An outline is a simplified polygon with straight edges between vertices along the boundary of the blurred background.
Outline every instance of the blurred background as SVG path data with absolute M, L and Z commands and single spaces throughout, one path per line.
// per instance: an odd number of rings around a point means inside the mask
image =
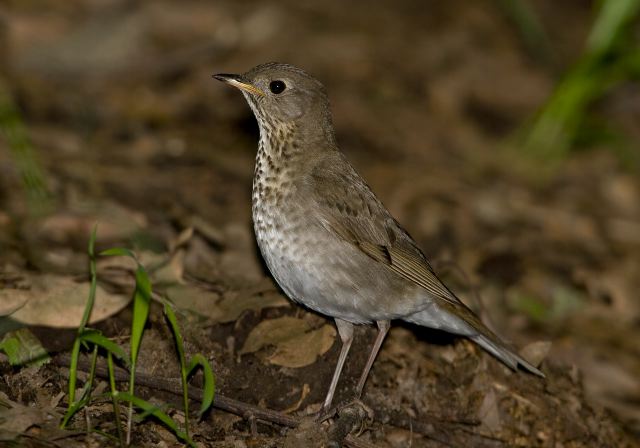
M 4 0 L 0 10 L 0 289 L 15 288 L 16 279 L 38 274 L 87 276 L 86 246 L 93 223 L 99 221 L 98 242 L 102 247 L 117 244 L 161 254 L 184 228 L 193 227 L 206 243 L 206 257 L 181 266 L 189 275 L 229 289 L 257 282 L 267 277 L 254 244 L 250 218 L 250 192 L 257 135 L 255 119 L 239 93 L 211 79 L 212 72 L 241 73 L 262 62 L 277 61 L 298 65 L 321 80 L 328 89 L 340 146 L 390 210 L 467 299 L 473 284 L 483 301 L 470 301 L 500 332 L 519 345 L 538 340 L 553 341 L 547 359 L 574 372 L 583 384 L 588 403 L 609 409 L 627 431 L 640 435 L 640 21 L 640 1 L 463 0 L 438 1 L 384 0 L 379 2 L 286 0 L 279 2 L 242 1 Z

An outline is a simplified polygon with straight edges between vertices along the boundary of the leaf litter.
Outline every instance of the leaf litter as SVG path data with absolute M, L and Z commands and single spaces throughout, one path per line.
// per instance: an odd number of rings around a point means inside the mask
M 21 202 L 21 180 L 0 140 L 0 290 L 30 288 L 31 276 L 60 276 L 65 284 L 87 290 L 85 245 L 95 218 L 105 222 L 102 243 L 131 247 L 157 269 L 153 274 L 184 313 L 198 316 L 185 329 L 185 350 L 207 353 L 214 362 L 223 394 L 276 409 L 307 413 L 323 399 L 339 349 L 331 323 L 292 305 L 277 291 L 260 261 L 250 224 L 250 189 L 256 136 L 248 125 L 251 113 L 236 95 L 211 85 L 210 74 L 221 67 L 249 68 L 256 57 L 296 61 L 328 81 L 339 138 L 349 157 L 432 259 L 455 260 L 481 290 L 482 300 L 497 330 L 513 339 L 529 357 L 540 359 L 549 373 L 545 386 L 522 374 L 513 374 L 464 341 L 410 327 L 392 327 L 363 396 L 379 410 L 411 416 L 412 422 L 432 424 L 432 438 L 378 423 L 365 433 L 378 446 L 433 446 L 443 440 L 454 446 L 624 446 L 629 434 L 639 435 L 638 278 L 640 186 L 608 153 L 578 154 L 545 189 L 530 186 L 495 156 L 502 138 L 541 104 L 553 84 L 553 77 L 531 64 L 497 11 L 459 1 L 408 12 L 409 5 L 387 2 L 363 12 L 341 3 L 300 7 L 286 4 L 253 8 L 225 1 L 206 6 L 188 0 L 177 8 L 143 2 L 133 8 L 110 9 L 109 3 L 58 8 L 44 16 L 17 1 L 3 11 L 0 54 L 10 87 L 18 93 L 27 125 L 62 209 L 43 219 L 29 219 Z M 217 412 L 194 431 L 210 446 L 280 446 L 280 430 L 259 424 L 256 438 L 248 422 Z M 65 384 L 64 373 L 49 365 L 28 373 L 40 381 L 31 383 L 3 362 L 3 390 L 15 403 L 38 405 L 34 393 L 57 395 Z M 585 28 L 591 9 L 576 5 L 542 2 L 543 17 L 568 49 L 581 39 L 565 19 Z M 349 399 L 373 337 L 372 329 L 359 328 L 337 392 L 338 401 Z M 167 377 L 176 373 L 155 314 L 140 368 Z M 131 292 L 131 266 L 100 266 L 105 291 Z M 150 422 L 139 427 L 139 445 L 172 444 L 172 438 Z M 113 308 L 102 326 L 120 338 L 128 314 Z M 628 89 L 626 103 L 612 101 L 637 128 L 636 96 Z M 286 334 L 262 345 L 254 340 L 269 337 L 268 326 L 287 317 Z M 261 346 L 251 353 L 234 356 L 234 344 Z M 8 314 L 25 302 L 25 296 L 0 305 Z M 81 50 L 96 44 L 103 53 L 86 59 Z M 98 407 L 90 411 L 108 421 L 112 416 Z M 16 271 L 24 282 L 19 285 L 4 274 Z M 110 18 L 102 27 L 90 29 L 106 13 Z M 392 65 L 395 77 L 385 77 Z
M 273 364 L 285 367 L 298 368 L 313 364 L 319 357 L 326 353 L 333 344 L 336 334 L 334 327 L 326 324 L 316 329 L 311 328 L 306 320 L 299 318 L 284 316 L 276 319 L 264 320 L 251 330 L 239 354 L 254 353 L 268 347 L 274 347 L 274 351 L 270 353 L 263 353 L 264 358 Z
M 253 292 L 256 290 L 234 291 L 225 292 L 222 296 L 192 284 L 172 286 L 166 289 L 166 293 L 178 308 L 206 318 L 213 323 L 227 323 L 236 321 L 242 314 L 249 311 L 258 312 L 266 308 L 290 307 L 290 302 L 277 291 Z
M 30 274 L 24 273 L 22 288 L 5 288 L 0 291 L 0 301 L 18 298 L 25 303 L 18 310 L 10 314 L 10 318 L 27 325 L 61 328 L 76 328 L 80 321 L 83 314 L 89 289 L 89 283 L 77 283 L 73 277 L 45 274 Z M 110 293 L 98 285 L 96 292 L 96 300 L 90 319 L 91 324 L 105 319 L 117 313 L 127 306 L 132 298 L 124 295 Z

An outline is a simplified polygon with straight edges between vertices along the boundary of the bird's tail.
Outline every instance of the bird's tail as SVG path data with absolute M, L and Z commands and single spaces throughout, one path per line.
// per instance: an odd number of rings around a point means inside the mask
M 541 371 L 528 362 L 523 358 L 508 348 L 502 343 L 497 341 L 497 338 L 491 338 L 483 334 L 479 333 L 468 337 L 472 340 L 501 361 L 514 370 L 517 370 L 518 364 L 531 373 L 544 378 L 545 376 Z
M 444 303 L 439 306 L 432 306 L 418 313 L 405 317 L 404 320 L 427 327 L 439 329 L 467 337 L 479 345 L 488 352 L 514 370 L 517 370 L 519 365 L 529 372 L 541 377 L 545 376 L 542 372 L 516 353 L 506 344 L 501 341 L 499 337 L 483 324 L 475 314 L 461 303 Z

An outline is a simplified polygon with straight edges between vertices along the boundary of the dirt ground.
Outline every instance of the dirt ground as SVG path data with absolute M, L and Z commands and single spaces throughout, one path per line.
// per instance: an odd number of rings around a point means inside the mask
M 299 65 L 323 81 L 329 92 L 339 144 L 376 193 L 431 258 L 447 283 L 496 331 L 541 365 L 547 380 L 510 371 L 467 340 L 407 325 L 394 324 L 373 368 L 362 399 L 375 415 L 345 446 L 405 447 L 640 446 L 640 184 L 636 171 L 605 145 L 576 152 L 544 179 L 533 161 L 525 171 L 513 164 L 519 153 L 508 138 L 546 101 L 560 73 L 578 58 L 590 25 L 592 6 L 589 2 L 534 2 L 549 35 L 555 58 L 547 65 L 530 53 L 496 2 L 382 0 L 374 7 L 363 1 L 212 2 L 45 0 L 0 3 L 0 80 L 19 108 L 51 196 L 44 211 L 34 212 L 26 198 L 18 162 L 0 136 L 0 294 L 0 298 L 37 295 L 46 302 L 70 296 L 71 286 L 85 295 L 89 284 L 86 246 L 94 223 L 98 221 L 97 248 L 130 247 L 153 272 L 154 291 L 169 297 L 178 308 L 188 354 L 201 353 L 213 364 L 218 395 L 297 419 L 317 413 L 327 389 L 340 347 L 332 321 L 289 302 L 273 283 L 255 245 L 250 216 L 250 194 L 257 135 L 255 120 L 240 94 L 210 78 L 214 72 L 242 72 L 262 62 L 281 61 Z M 109 446 L 116 443 L 98 431 L 87 433 L 87 424 L 113 436 L 114 416 L 107 400 L 98 400 L 62 431 L 56 427 L 66 407 L 67 362 L 75 331 L 57 328 L 71 311 L 56 309 L 48 321 L 44 304 L 27 323 L 53 358 L 45 366 L 17 368 L 0 357 L 0 403 L 30 423 L 8 427 L 0 422 L 0 442 L 12 446 Z M 198 447 L 322 446 L 327 427 L 307 422 L 296 430 L 268 419 L 215 408 L 191 429 Z M 180 378 L 173 342 L 159 305 L 154 303 L 141 349 L 139 395 L 176 406 L 170 415 L 184 420 L 179 398 L 153 380 Z M 97 327 L 126 347 L 131 315 L 132 265 L 117 259 L 99 259 L 98 277 L 104 298 L 111 301 Z M 640 143 L 640 88 L 630 83 L 618 88 L 597 105 L 597 113 L 610 118 L 636 149 Z M 348 403 L 376 330 L 360 326 L 335 399 Z M 175 436 L 155 421 L 136 423 L 133 442 L 137 446 L 180 446 Z M 3 318 L 0 331 L 19 326 L 14 319 Z

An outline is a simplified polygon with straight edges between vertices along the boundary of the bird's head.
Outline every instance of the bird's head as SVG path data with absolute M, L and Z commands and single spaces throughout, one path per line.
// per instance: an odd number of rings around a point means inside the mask
M 317 131 L 328 132 L 332 139 L 333 135 L 328 98 L 324 86 L 318 81 L 304 71 L 291 65 L 279 63 L 268 63 L 257 66 L 243 74 L 215 74 L 215 78 L 241 90 L 255 115 L 262 131 L 270 131 L 281 124 L 293 127 L 304 133 L 313 134 Z

